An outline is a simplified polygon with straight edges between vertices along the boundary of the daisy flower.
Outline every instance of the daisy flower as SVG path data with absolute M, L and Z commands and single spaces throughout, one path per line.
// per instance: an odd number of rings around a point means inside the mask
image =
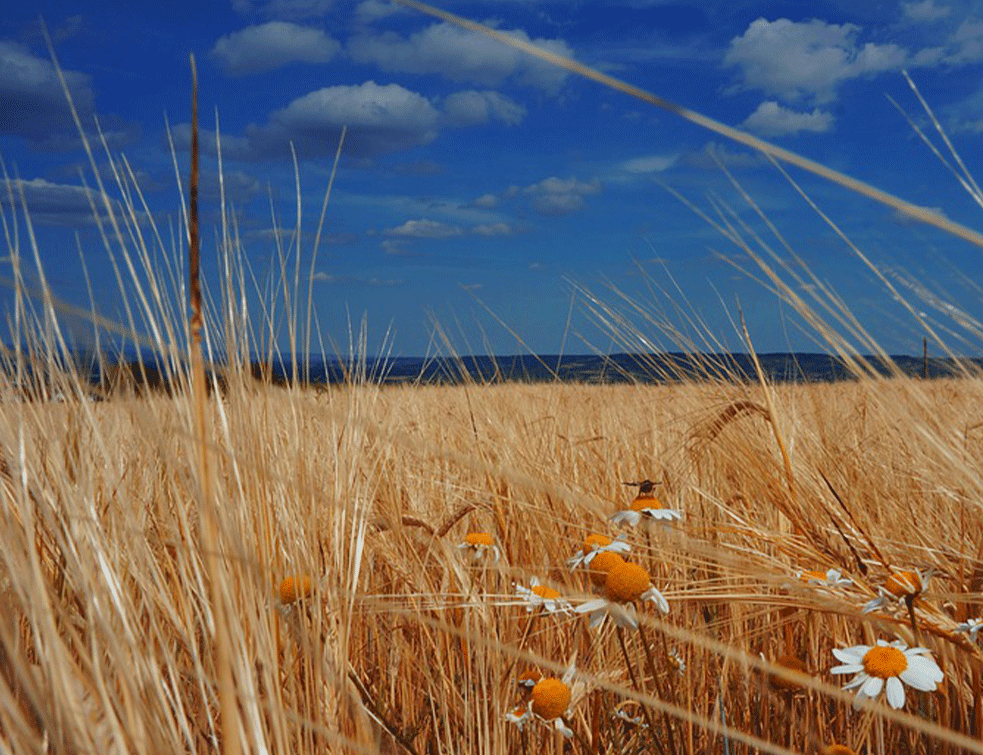
M 866 698 L 875 698 L 885 689 L 888 702 L 895 709 L 900 709 L 905 703 L 904 684 L 923 691 L 934 691 L 945 676 L 935 661 L 928 656 L 929 650 L 921 647 L 909 648 L 901 640 L 890 643 L 878 639 L 876 646 L 856 646 L 842 649 L 834 648 L 832 653 L 843 664 L 830 669 L 833 674 L 855 673 L 856 675 L 843 689 L 859 688 L 853 708 L 858 708 Z
M 799 571 L 797 574 L 798 579 L 808 585 L 824 587 L 844 587 L 852 584 L 852 580 L 842 576 L 841 572 L 834 568 L 824 571 Z
M 506 720 L 516 725 L 521 729 L 527 723 L 536 720 L 560 732 L 567 738 L 573 737 L 573 731 L 565 724 L 564 719 L 572 698 L 570 683 L 576 670 L 572 665 L 561 679 L 550 677 L 542 678 L 532 686 L 529 702 L 505 715 Z
M 866 603 L 862 609 L 862 613 L 866 614 L 884 607 L 893 601 L 903 602 L 907 600 L 912 600 L 923 592 L 927 588 L 931 570 L 924 575 L 919 571 L 900 571 L 892 573 L 883 586 L 878 588 L 879 596 Z
M 847 746 L 833 743 L 821 749 L 820 755 L 856 755 L 855 751 Z
M 536 576 L 530 579 L 531 588 L 527 588 L 521 585 L 515 584 L 516 591 L 523 598 L 529 612 L 539 607 L 550 613 L 566 613 L 573 609 L 569 602 L 561 598 L 560 593 L 556 590 L 541 584 Z
M 669 607 L 663 595 L 651 583 L 651 579 L 647 571 L 639 565 L 630 563 L 623 563 L 614 565 L 607 574 L 604 584 L 604 597 L 586 602 L 573 609 L 579 613 L 590 613 L 590 627 L 597 627 L 609 614 L 617 626 L 634 630 L 639 628 L 633 604 L 639 601 L 650 601 L 656 604 L 662 613 L 669 613 Z
M 977 618 L 970 618 L 965 622 L 957 623 L 956 631 L 967 633 L 971 641 L 972 640 L 976 640 L 983 627 L 983 619 Z
M 490 556 L 497 563 L 500 559 L 501 553 L 491 534 L 484 532 L 471 532 L 466 535 L 463 543 L 461 543 L 456 547 L 468 552 L 473 561 L 481 561 Z
M 585 540 L 583 547 L 567 563 L 570 568 L 574 569 L 582 565 L 589 566 L 597 554 L 604 553 L 624 554 L 630 552 L 630 545 L 623 541 L 621 534 L 613 540 L 601 534 L 590 534 Z
M 305 575 L 297 575 L 285 578 L 279 585 L 278 590 L 278 595 L 281 605 L 286 606 L 307 598 L 312 594 L 312 583 L 310 577 Z
M 596 554 L 592 560 L 588 570 L 588 574 L 594 587 L 598 589 L 603 589 L 608 574 L 613 567 L 627 563 L 618 553 L 607 551 Z
M 640 489 L 638 494 L 628 509 L 616 513 L 609 518 L 612 523 L 619 526 L 626 522 L 633 527 L 637 526 L 643 519 L 648 523 L 655 521 L 668 522 L 674 520 L 681 520 L 682 516 L 680 511 L 666 508 L 652 492 L 656 483 L 648 480 L 638 483 Z M 625 483 L 631 485 L 636 483 Z

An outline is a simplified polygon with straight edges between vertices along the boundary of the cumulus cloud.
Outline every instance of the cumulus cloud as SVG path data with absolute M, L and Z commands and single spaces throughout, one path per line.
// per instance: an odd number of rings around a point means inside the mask
M 471 126 L 484 124 L 491 120 L 496 120 L 508 125 L 516 125 L 522 121 L 526 114 L 526 108 L 505 96 L 493 91 L 479 91 L 470 90 L 454 93 L 448 96 L 444 103 L 445 117 L 449 125 L 460 126 Z
M 348 125 L 345 146 L 346 153 L 358 157 L 368 157 L 427 144 L 437 136 L 442 115 L 425 97 L 396 84 L 380 85 L 370 81 L 360 85 L 325 87 L 298 98 L 284 108 L 274 111 L 264 125 L 248 125 L 243 136 L 221 136 L 222 153 L 226 158 L 244 160 L 279 159 L 289 154 L 289 143 L 293 142 L 300 156 L 305 158 L 331 156 L 336 150 L 342 127 Z M 185 150 L 190 142 L 190 126 L 179 124 L 171 129 L 177 147 Z M 215 139 L 214 132 L 201 130 L 203 150 L 214 151 Z
M 407 37 L 392 32 L 359 34 L 348 40 L 347 51 L 357 63 L 377 65 L 383 71 L 417 74 L 440 74 L 452 80 L 473 82 L 486 86 L 497 86 L 506 80 L 556 93 L 567 77 L 566 72 L 488 37 L 442 21 Z M 532 39 L 523 30 L 513 30 L 508 33 L 558 55 L 572 57 L 572 50 L 562 39 Z
M 505 236 L 520 233 L 520 230 L 511 224 L 504 222 L 496 222 L 498 223 L 480 224 L 475 226 L 471 229 L 474 234 L 488 237 Z
M 462 235 L 463 231 L 460 227 L 426 219 L 409 220 L 397 227 L 385 231 L 385 235 L 409 238 L 417 238 L 440 239 Z
M 496 207 L 499 201 L 497 196 L 489 193 L 481 196 L 471 202 L 471 206 L 483 209 L 492 209 Z
M 817 19 L 801 22 L 794 22 L 784 18 L 772 22 L 761 17 L 750 24 L 744 34 L 733 39 L 724 60 L 725 66 L 741 68 L 742 78 L 738 88 L 762 90 L 768 94 L 788 100 L 806 99 L 821 104 L 835 99 L 837 87 L 847 80 L 899 69 L 905 64 L 907 53 L 895 44 L 858 43 L 859 26 L 851 24 L 831 24 Z
M 583 182 L 573 178 L 563 179 L 556 177 L 551 177 L 521 189 L 514 187 L 509 192 L 513 194 L 520 192 L 530 197 L 532 206 L 538 213 L 548 216 L 568 215 L 583 209 L 585 205 L 584 197 L 599 193 L 601 185 L 597 178 L 589 182 Z
M 75 147 L 78 142 L 65 139 L 65 132 L 76 133 L 65 95 L 52 63 L 31 53 L 27 47 L 12 41 L 0 41 L 0 114 L 0 133 L 7 133 L 26 138 L 39 148 Z M 63 70 L 67 85 L 83 122 L 89 121 L 94 108 L 94 99 L 89 76 L 75 71 Z
M 718 162 L 729 168 L 746 168 L 757 167 L 762 164 L 762 159 L 758 154 L 741 150 L 735 150 L 727 145 L 715 142 L 708 142 L 702 150 L 689 153 L 684 157 L 686 163 L 695 167 L 705 169 L 719 170 Z
M 831 128 L 833 121 L 832 115 L 817 108 L 810 112 L 800 112 L 785 108 L 774 101 L 764 101 L 758 107 L 742 124 L 746 129 L 768 136 L 780 136 L 803 132 L 825 132 Z
M 902 3 L 903 14 L 906 19 L 915 22 L 934 22 L 946 17 L 950 14 L 951 10 L 949 7 L 936 5 L 934 0 L 923 0 L 920 2 L 906 2 Z
M 258 73 L 277 69 L 294 62 L 315 63 L 325 63 L 340 51 L 340 44 L 320 30 L 282 21 L 273 21 L 259 25 L 247 27 L 241 30 L 221 37 L 215 44 L 211 52 L 212 57 L 226 73 L 235 76 Z
M 42 178 L 33 179 L 11 179 L 9 183 L 12 193 L 14 206 L 20 212 L 25 204 L 33 223 L 43 225 L 54 225 L 74 227 L 95 223 L 94 206 L 101 218 L 105 219 L 105 201 L 98 191 L 78 185 L 62 184 L 54 183 Z M 11 207 L 11 194 L 5 186 L 0 195 L 0 207 Z M 122 208 L 117 200 L 109 198 L 114 214 L 119 218 L 122 214 Z

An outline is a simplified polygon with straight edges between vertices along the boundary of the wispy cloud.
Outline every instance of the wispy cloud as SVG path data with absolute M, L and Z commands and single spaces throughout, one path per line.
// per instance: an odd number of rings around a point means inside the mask
M 272 21 L 264 24 L 247 27 L 239 31 L 225 35 L 218 39 L 211 51 L 211 56 L 227 74 L 235 76 L 259 73 L 274 70 L 295 62 L 312 63 L 324 63 L 332 59 L 341 49 L 340 44 L 321 30 L 283 21 Z
M 833 123 L 833 116 L 829 113 L 822 111 L 817 107 L 811 112 L 801 112 L 788 109 L 773 101 L 764 101 L 758 107 L 741 125 L 747 129 L 768 136 L 781 136 L 804 132 L 824 132 L 829 130 Z
M 385 235 L 399 237 L 412 238 L 443 239 L 462 235 L 463 231 L 460 227 L 427 219 L 407 220 L 401 225 L 384 231 Z

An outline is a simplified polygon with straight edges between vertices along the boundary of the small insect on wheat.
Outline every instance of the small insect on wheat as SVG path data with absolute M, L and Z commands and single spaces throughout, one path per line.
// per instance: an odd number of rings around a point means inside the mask
M 669 607 L 664 595 L 651 584 L 651 579 L 647 571 L 639 565 L 625 562 L 613 566 L 607 574 L 604 584 L 603 597 L 582 604 L 574 609 L 577 613 L 590 613 L 590 627 L 597 627 L 609 614 L 617 626 L 634 630 L 638 628 L 634 604 L 641 601 L 649 601 L 655 604 L 662 613 L 669 613 Z
M 647 479 L 637 483 L 627 482 L 623 484 L 639 487 L 639 491 L 629 508 L 618 512 L 609 518 L 612 523 L 616 525 L 628 524 L 633 527 L 638 526 L 643 520 L 647 524 L 653 522 L 661 522 L 665 524 L 673 520 L 681 520 L 682 515 L 680 511 L 664 507 L 662 503 L 654 494 L 654 488 L 657 483 Z
M 900 709 L 905 703 L 904 684 L 923 691 L 934 691 L 945 676 L 935 661 L 928 656 L 929 649 L 921 647 L 909 648 L 901 640 L 890 643 L 878 639 L 876 646 L 857 646 L 841 649 L 835 648 L 831 651 L 842 664 L 831 669 L 832 674 L 856 673 L 855 677 L 843 689 L 860 688 L 853 707 L 858 708 L 866 698 L 876 698 L 886 687 L 886 696 L 889 703 L 894 709 Z

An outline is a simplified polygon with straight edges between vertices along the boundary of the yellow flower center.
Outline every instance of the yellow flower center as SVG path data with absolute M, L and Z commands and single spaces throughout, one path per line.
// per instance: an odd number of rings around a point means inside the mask
M 560 593 L 554 589 L 548 587 L 544 585 L 536 585 L 531 588 L 532 593 L 546 600 L 554 600 L 560 597 Z
M 489 533 L 483 532 L 474 532 L 466 534 L 465 538 L 465 542 L 469 545 L 477 547 L 480 546 L 486 546 L 491 547 L 494 543 L 494 539 Z
M 562 680 L 554 678 L 546 678 L 537 683 L 532 689 L 532 711 L 544 719 L 551 720 L 561 717 L 568 707 L 571 700 L 571 690 Z
M 614 566 L 608 573 L 605 583 L 605 591 L 610 600 L 621 603 L 632 603 L 638 600 L 644 592 L 650 588 L 650 577 L 646 570 L 637 564 L 623 563 Z
M 620 555 L 609 551 L 606 551 L 596 554 L 590 563 L 590 568 L 589 573 L 592 583 L 597 587 L 601 587 L 605 584 L 608 574 L 612 568 L 618 565 L 626 563 Z
M 773 663 L 784 668 L 804 674 L 809 674 L 806 663 L 796 656 L 786 655 L 775 659 Z M 773 674 L 768 674 L 768 682 L 773 688 L 786 691 L 795 691 L 802 688 L 801 684 L 790 679 L 786 679 Z
M 597 548 L 604 547 L 610 545 L 612 541 L 610 538 L 600 534 L 592 534 L 586 537 L 584 545 L 584 553 L 589 552 Z
M 301 599 L 309 597 L 312 591 L 312 584 L 309 576 L 292 576 L 286 578 L 280 583 L 278 591 L 280 600 L 282 604 L 287 605 Z
M 819 571 L 803 571 L 800 576 L 800 580 L 807 583 L 812 580 L 824 582 L 828 580 L 827 572 Z
M 870 649 L 863 657 L 862 661 L 865 672 L 870 676 L 885 679 L 898 676 L 908 668 L 908 662 L 904 653 L 896 647 L 890 646 L 877 646 Z
M 845 745 L 835 744 L 830 744 L 821 751 L 821 755 L 856 755 L 855 751 Z
M 660 501 L 655 496 L 649 495 L 645 495 L 639 494 L 633 501 L 630 508 L 635 511 L 640 511 L 644 509 L 663 509 L 664 507 Z
M 923 587 L 920 577 L 917 572 L 911 571 L 901 571 L 893 574 L 888 578 L 885 584 L 885 589 L 897 598 L 902 598 L 906 596 L 913 596 L 917 595 L 922 591 Z

